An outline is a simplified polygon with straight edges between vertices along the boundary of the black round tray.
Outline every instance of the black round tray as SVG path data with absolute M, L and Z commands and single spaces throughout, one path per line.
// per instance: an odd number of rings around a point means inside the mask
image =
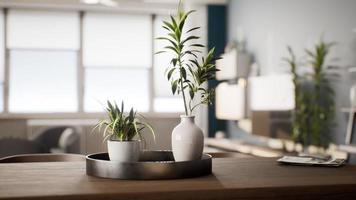
M 115 179 L 130 179 L 139 180 L 162 179 L 174 179 L 196 177 L 211 174 L 212 170 L 212 157 L 208 154 L 203 154 L 202 159 L 200 160 L 177 162 L 175 162 L 171 151 L 143 151 L 140 156 L 140 162 L 124 162 L 110 161 L 109 158 L 108 153 L 97 153 L 86 156 L 86 173 L 89 175 L 99 177 Z

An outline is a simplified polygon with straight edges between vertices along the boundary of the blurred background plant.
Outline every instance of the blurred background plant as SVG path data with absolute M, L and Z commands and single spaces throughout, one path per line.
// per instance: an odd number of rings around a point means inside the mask
M 293 114 L 292 133 L 292 137 L 294 141 L 302 144 L 305 148 L 310 145 L 314 145 L 323 148 L 327 148 L 330 142 L 329 132 L 334 124 L 335 110 L 334 90 L 330 85 L 330 79 L 339 75 L 334 71 L 340 69 L 335 66 L 330 66 L 325 63 L 331 47 L 336 43 L 327 43 L 322 39 L 311 49 L 306 49 L 305 51 L 307 60 L 305 67 L 311 71 L 311 73 L 299 73 L 297 68 L 301 67 L 297 60 L 295 55 L 291 47 L 287 47 L 289 55 L 289 57 L 284 59 L 290 67 L 295 88 L 295 108 Z

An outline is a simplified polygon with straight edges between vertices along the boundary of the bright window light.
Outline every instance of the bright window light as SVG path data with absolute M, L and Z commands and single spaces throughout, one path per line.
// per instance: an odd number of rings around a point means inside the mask
M 59 112 L 73 112 L 77 111 L 77 52 L 53 51 L 45 51 L 15 50 L 10 52 L 10 85 L 9 98 L 9 111 L 18 113 Z
M 86 13 L 84 19 L 84 30 L 83 46 L 84 66 L 105 66 L 128 67 L 151 68 L 152 52 L 152 39 L 151 28 L 152 24 L 150 15 L 136 15 L 93 13 Z
M 30 49 L 34 48 L 39 49 L 60 49 L 79 50 L 79 13 L 77 12 L 42 11 L 9 9 L 8 20 L 7 22 L 8 26 L 7 32 L 8 42 L 8 47 L 12 49 L 17 48 L 26 49 Z
M 106 68 L 87 68 L 85 76 L 85 102 L 84 106 L 86 112 L 100 112 L 104 111 L 107 100 L 116 101 L 119 105 L 123 100 L 127 109 L 133 107 L 140 112 L 147 112 L 149 108 L 149 90 L 148 69 L 128 69 Z
M 182 112 L 184 111 L 184 107 L 183 100 L 180 98 L 155 98 L 154 101 L 154 110 L 157 112 Z

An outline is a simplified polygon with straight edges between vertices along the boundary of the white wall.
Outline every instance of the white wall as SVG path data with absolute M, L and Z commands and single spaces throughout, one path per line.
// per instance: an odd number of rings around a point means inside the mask
M 341 66 L 356 66 L 356 32 L 352 32 L 356 29 L 356 0 L 231 0 L 229 6 L 229 40 L 235 40 L 239 37 L 244 37 L 247 43 L 246 47 L 255 57 L 256 62 L 261 66 L 261 74 L 273 74 L 288 71 L 288 66 L 282 61 L 282 57 L 287 56 L 286 46 L 289 45 L 293 47 L 300 58 L 304 53 L 304 48 L 312 46 L 323 34 L 326 41 L 335 41 L 337 44 L 330 53 L 330 58 L 338 57 L 340 60 L 334 63 Z M 349 106 L 349 89 L 351 84 L 356 82 L 356 74 L 351 74 L 345 71 L 339 81 L 333 83 L 336 91 L 337 115 L 336 121 L 338 125 L 335 129 L 334 138 L 336 142 L 343 142 L 346 129 L 347 115 L 340 113 L 340 108 Z
M 335 41 L 339 44 L 333 50 L 332 54 L 341 58 L 341 65 L 350 65 L 355 63 L 356 59 L 356 34 L 351 30 L 356 29 L 356 1 L 352 0 L 248 0 L 231 0 L 229 10 L 229 39 L 236 39 L 240 32 L 244 34 L 247 41 L 247 48 L 255 55 L 258 62 L 261 66 L 261 70 L 263 74 L 279 72 L 284 70 L 285 66 L 280 58 L 286 55 L 286 45 L 291 45 L 296 51 L 300 55 L 305 47 L 310 47 L 323 34 L 325 39 L 329 41 Z

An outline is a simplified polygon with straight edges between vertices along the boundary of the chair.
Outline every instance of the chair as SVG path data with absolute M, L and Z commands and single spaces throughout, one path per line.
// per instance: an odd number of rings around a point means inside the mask
M 81 161 L 85 161 L 85 157 L 84 155 L 76 154 L 23 154 L 25 155 L 20 155 L 10 156 L 2 158 L 0 158 L 0 163 L 16 163 L 35 162 L 70 162 Z
M 45 146 L 49 152 L 56 153 L 79 153 L 80 151 L 80 138 L 78 133 L 74 127 L 69 127 L 63 126 L 61 127 L 56 127 L 47 129 L 41 133 L 35 138 L 32 140 L 34 141 L 41 144 Z
M 3 157 L 14 155 L 23 154 L 28 154 L 45 153 L 49 153 L 49 152 L 44 146 L 39 143 L 35 141 L 30 141 L 25 139 L 17 138 L 1 138 L 0 141 L 0 158 Z

